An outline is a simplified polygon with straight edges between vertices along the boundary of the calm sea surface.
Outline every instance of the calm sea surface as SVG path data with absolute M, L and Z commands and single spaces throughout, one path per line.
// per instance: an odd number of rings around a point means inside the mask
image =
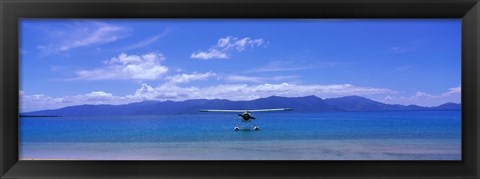
M 353 112 L 307 113 L 284 112 L 272 113 L 256 113 L 252 115 L 257 118 L 254 123 L 261 127 L 260 131 L 243 130 L 233 132 L 233 128 L 238 122 L 233 114 L 223 114 L 202 113 L 190 115 L 123 116 L 54 117 L 26 118 L 20 118 L 20 140 L 21 158 L 26 159 L 32 158 L 43 159 L 143 159 L 142 152 L 148 160 L 153 156 L 160 156 L 156 159 L 232 159 L 228 157 L 234 152 L 236 145 L 247 146 L 246 150 L 257 149 L 248 156 L 233 159 L 252 159 L 259 150 L 272 156 L 262 159 L 292 159 L 286 156 L 300 152 L 299 147 L 304 147 L 302 155 L 294 159 L 338 159 L 334 156 L 326 157 L 333 153 L 340 159 L 414 159 L 423 158 L 427 159 L 460 159 L 461 129 L 461 119 L 460 111 L 412 111 L 408 112 Z M 195 158 L 195 152 L 188 150 L 189 146 L 202 146 L 216 146 L 215 150 L 223 146 L 228 146 L 214 156 L 201 158 Z M 102 150 L 106 153 L 117 153 L 115 158 L 93 157 L 97 155 L 102 156 Z M 368 146 L 374 146 L 378 144 L 376 149 L 382 148 L 377 157 Z M 285 150 L 275 154 L 273 150 L 269 151 L 268 147 L 280 147 Z M 132 152 L 137 154 L 136 158 L 124 158 L 120 157 Z M 184 152 L 171 150 L 179 145 Z M 349 152 L 364 155 L 364 157 L 356 155 L 349 156 Z M 322 149 L 329 149 L 317 154 L 311 151 L 318 151 Z M 82 151 L 75 152 L 74 148 L 83 148 Z M 241 124 L 246 128 L 252 124 Z M 422 152 L 416 151 L 412 152 L 415 147 Z M 86 151 L 92 150 L 88 153 L 81 153 Z M 313 156 L 306 156 L 309 152 Z

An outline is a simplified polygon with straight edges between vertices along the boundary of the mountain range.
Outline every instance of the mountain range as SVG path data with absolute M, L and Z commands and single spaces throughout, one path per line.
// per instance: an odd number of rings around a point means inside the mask
M 302 97 L 285 97 L 273 96 L 247 101 L 233 101 L 221 99 L 212 99 L 214 100 L 200 99 L 188 100 L 179 102 L 171 101 L 146 101 L 120 105 L 82 105 L 66 107 L 52 110 L 46 110 L 23 113 L 20 115 L 27 116 L 82 116 L 105 115 L 155 115 L 178 114 L 191 114 L 198 113 L 200 109 L 252 109 L 275 108 L 293 108 L 295 112 L 330 112 L 353 111 L 410 111 L 433 110 L 461 110 L 461 104 L 451 103 L 447 103 L 434 107 L 425 107 L 414 105 L 395 105 L 378 102 L 364 97 L 356 96 L 348 96 L 336 98 L 331 98 L 323 99 L 313 95 Z

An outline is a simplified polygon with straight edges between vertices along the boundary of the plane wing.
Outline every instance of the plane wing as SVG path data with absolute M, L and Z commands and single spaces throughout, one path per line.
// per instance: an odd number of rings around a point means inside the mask
M 292 108 L 277 108 L 275 109 L 261 109 L 247 110 L 249 112 L 267 112 L 282 111 L 289 111 L 294 109 Z
M 241 113 L 247 111 L 245 110 L 207 110 L 203 109 L 199 111 L 202 112 L 228 112 Z
M 237 113 L 248 112 L 266 112 L 283 111 L 289 111 L 294 109 L 292 108 L 277 108 L 275 109 L 261 109 L 245 110 L 199 110 L 202 112 L 233 112 Z

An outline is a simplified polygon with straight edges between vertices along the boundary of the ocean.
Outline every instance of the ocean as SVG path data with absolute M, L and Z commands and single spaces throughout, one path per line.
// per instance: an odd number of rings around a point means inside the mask
M 100 116 L 56 117 L 40 117 L 20 118 L 20 156 L 20 160 L 461 160 L 461 111 L 406 111 L 384 112 L 344 112 L 302 113 L 293 112 L 255 113 L 251 114 L 258 119 L 253 122 L 262 129 L 233 131 L 234 126 L 240 121 L 234 119 L 236 114 L 220 113 L 209 113 L 166 115 Z M 244 129 L 250 128 L 251 124 L 241 124 Z

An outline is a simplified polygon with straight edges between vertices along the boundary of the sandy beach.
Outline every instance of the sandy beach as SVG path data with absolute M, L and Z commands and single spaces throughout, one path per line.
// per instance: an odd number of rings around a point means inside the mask
M 23 148 L 20 156 L 20 160 L 461 160 L 460 150 L 461 144 L 456 140 L 292 140 L 290 141 L 250 141 L 228 142 L 183 142 L 179 143 L 175 142 L 159 143 L 22 143 Z M 22 151 L 29 151 L 28 154 Z

